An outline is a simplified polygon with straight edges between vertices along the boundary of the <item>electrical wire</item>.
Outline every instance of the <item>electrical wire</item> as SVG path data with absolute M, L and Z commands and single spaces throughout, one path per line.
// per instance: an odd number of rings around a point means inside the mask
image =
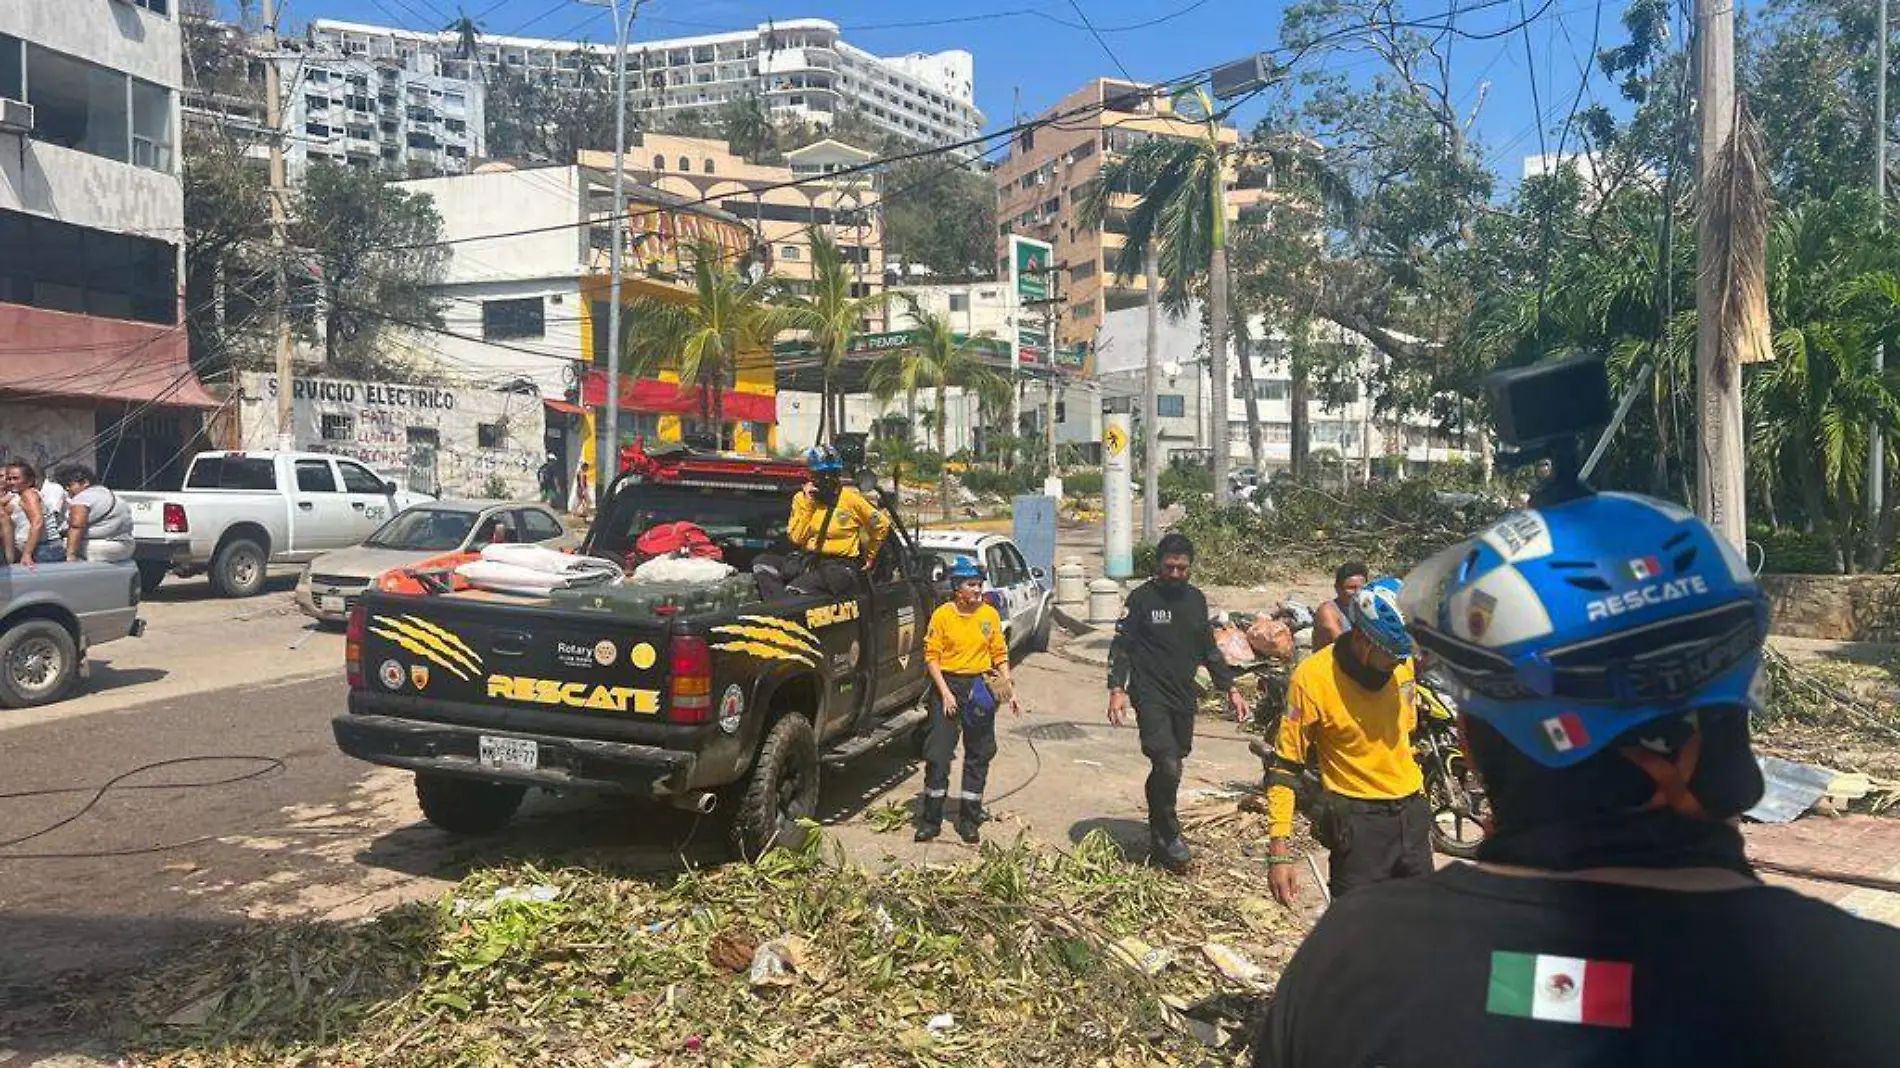
M 1109 45 L 1104 37 L 1093 25 L 1080 5 L 1079 0 L 1068 0 L 1070 6 L 1081 20 L 1089 33 L 1125 77 L 1131 81 L 1136 80 L 1128 68 Z
M 281 758 L 247 754 L 229 755 L 204 755 L 173 758 L 146 763 L 114 776 L 92 790 L 90 798 L 72 813 L 26 834 L 0 840 L 0 860 L 92 858 L 135 855 L 173 850 L 214 840 L 220 836 L 203 836 L 180 842 L 137 848 L 63 853 L 11 853 L 14 847 L 36 840 L 72 824 L 86 816 L 114 789 L 205 789 L 251 781 L 288 770 L 287 765 Z M 160 783 L 126 786 L 125 781 L 153 770 L 175 766 L 234 761 L 254 762 L 263 765 L 247 772 L 222 778 L 173 783 Z M 0 801 L 84 792 L 84 787 L 21 791 L 0 794 Z

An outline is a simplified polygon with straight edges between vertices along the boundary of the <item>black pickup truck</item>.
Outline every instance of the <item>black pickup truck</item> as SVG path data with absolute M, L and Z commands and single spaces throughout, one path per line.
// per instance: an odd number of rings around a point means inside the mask
M 817 813 L 820 771 L 916 735 L 926 721 L 923 633 L 941 592 L 942 561 L 920 552 L 899 522 L 852 599 L 796 594 L 764 602 L 749 579 L 750 562 L 761 552 L 782 551 L 791 496 L 805 480 L 803 467 L 785 462 L 678 452 L 639 456 L 608 488 L 581 552 L 619 560 L 644 530 L 686 519 L 707 531 L 742 576 L 673 602 L 626 605 L 617 595 L 631 586 L 524 596 L 458 587 L 443 565 L 383 576 L 352 610 L 347 637 L 349 712 L 332 720 L 336 741 L 352 757 L 415 772 L 419 804 L 429 821 L 453 833 L 488 834 L 508 823 L 529 787 L 640 796 L 727 818 L 731 848 L 745 858 L 803 838 L 801 822 Z

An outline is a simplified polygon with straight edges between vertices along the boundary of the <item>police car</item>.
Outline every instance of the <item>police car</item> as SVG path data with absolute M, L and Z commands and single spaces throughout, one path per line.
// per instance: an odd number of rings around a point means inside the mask
M 1030 567 L 1015 542 L 1005 535 L 975 531 L 927 530 L 917 533 L 918 549 L 942 557 L 947 565 L 959 558 L 974 561 L 986 577 L 986 597 L 1003 620 L 1007 643 L 1012 653 L 1047 650 L 1053 621 L 1054 595 L 1050 578 L 1039 568 Z

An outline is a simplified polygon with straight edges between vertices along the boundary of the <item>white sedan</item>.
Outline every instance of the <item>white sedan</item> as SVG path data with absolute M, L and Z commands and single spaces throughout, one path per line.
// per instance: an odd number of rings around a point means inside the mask
M 986 576 L 986 596 L 1002 619 L 1010 652 L 1047 650 L 1054 619 L 1054 593 L 1048 576 L 1040 569 L 1029 566 L 1018 546 L 1006 535 L 974 531 L 926 530 L 917 535 L 920 550 L 942 557 L 947 566 L 958 559 L 973 560 Z

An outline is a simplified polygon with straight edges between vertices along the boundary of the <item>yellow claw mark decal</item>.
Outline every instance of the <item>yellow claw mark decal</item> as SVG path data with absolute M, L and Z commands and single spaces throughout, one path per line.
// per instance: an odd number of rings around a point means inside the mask
M 458 638 L 452 644 L 437 635 L 439 629 L 419 625 L 410 617 L 377 617 L 370 628 L 371 632 L 394 642 L 409 652 L 425 657 L 465 681 L 481 671 L 479 660 Z
M 752 639 L 797 651 L 816 655 L 821 651 L 816 643 L 799 638 L 784 631 L 767 627 L 740 625 L 722 625 L 711 628 L 712 633 L 735 636 L 739 638 Z
M 801 652 L 795 652 L 779 646 L 752 641 L 740 641 L 738 642 L 725 642 L 711 647 L 716 650 L 744 653 L 770 660 L 781 660 L 792 661 L 815 667 L 816 663 L 812 658 Z
M 369 631 L 394 643 L 408 652 L 425 658 L 449 671 L 465 681 L 472 678 L 459 667 L 428 646 L 404 633 L 375 626 L 370 626 Z
M 433 635 L 449 647 L 452 652 L 458 653 L 478 669 L 483 663 L 483 658 L 453 633 L 438 625 L 418 617 L 407 616 L 399 617 L 401 621 Z
M 777 617 L 748 615 L 739 617 L 742 622 L 760 624 L 785 631 L 815 646 L 819 640 L 813 632 L 794 622 Z

